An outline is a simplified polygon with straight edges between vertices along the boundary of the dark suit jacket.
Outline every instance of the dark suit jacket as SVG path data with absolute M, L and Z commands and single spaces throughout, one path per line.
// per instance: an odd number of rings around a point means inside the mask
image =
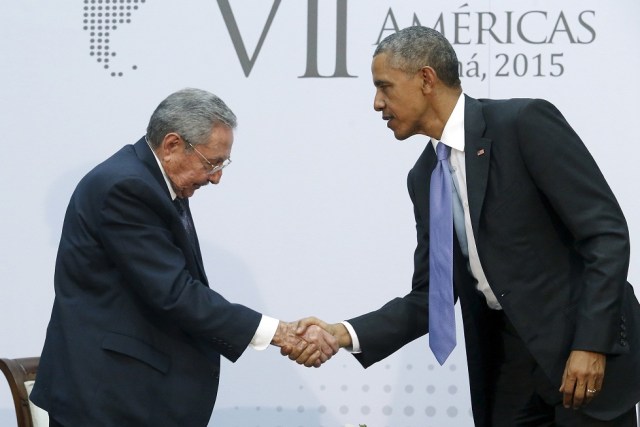
M 627 226 L 619 205 L 593 159 L 580 139 L 555 107 L 543 100 L 520 99 L 506 100 L 476 100 L 466 96 L 465 115 L 465 157 L 470 216 L 480 259 L 491 288 L 530 352 L 552 382 L 559 388 L 564 367 L 571 350 L 587 350 L 608 354 L 602 393 L 584 410 L 592 417 L 610 419 L 629 409 L 640 400 L 640 308 L 631 286 L 626 281 L 629 259 L 629 239 Z M 384 358 L 428 331 L 429 180 L 437 158 L 429 144 L 409 174 L 408 185 L 415 212 L 417 234 L 412 291 L 403 298 L 394 299 L 378 310 L 350 320 L 359 338 L 363 352 L 355 357 L 366 367 Z M 458 244 L 454 248 L 454 285 L 462 307 L 474 419 L 478 426 L 487 425 L 486 392 L 490 382 L 492 361 L 491 314 L 468 271 Z
M 86 175 L 77 186 L 67 209 L 56 263 L 55 280 L 56 295 L 35 386 L 30 398 L 65 426 L 207 426 L 217 394 L 221 354 L 233 362 L 239 357 L 252 339 L 261 318 L 260 314 L 243 306 L 230 303 L 208 286 L 199 251 L 192 248 L 153 154 L 143 139 L 134 144 L 126 146 Z

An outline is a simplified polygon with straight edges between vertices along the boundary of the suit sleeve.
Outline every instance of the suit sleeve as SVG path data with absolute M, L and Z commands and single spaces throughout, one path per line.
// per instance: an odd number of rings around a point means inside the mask
M 582 287 L 577 309 L 578 314 L 572 348 L 612 354 L 627 351 L 619 346 L 617 336 L 620 321 L 630 255 L 628 228 L 621 209 L 601 172 L 582 141 L 555 107 L 546 101 L 536 100 L 525 105 L 518 116 L 518 138 L 523 157 L 533 179 L 573 237 L 574 245 L 583 262 Z
M 187 268 L 183 252 L 177 245 L 171 228 L 170 213 L 171 203 L 164 203 L 155 190 L 150 188 L 143 179 L 131 178 L 114 184 L 107 193 L 99 213 L 99 233 L 106 250 L 123 276 L 123 281 L 158 315 L 173 322 L 190 335 L 208 343 L 230 360 L 235 361 L 249 344 L 260 322 L 260 314 L 244 306 L 230 302 L 191 275 Z
M 395 298 L 377 310 L 347 321 L 355 328 L 363 352 L 354 355 L 365 368 L 387 357 L 408 343 L 427 333 L 428 324 L 428 223 L 425 225 L 416 208 L 416 197 L 413 183 L 412 172 L 408 178 L 408 186 L 410 195 L 414 204 L 414 212 L 416 217 L 417 239 L 417 245 L 414 256 L 414 272 L 411 292 L 402 298 Z

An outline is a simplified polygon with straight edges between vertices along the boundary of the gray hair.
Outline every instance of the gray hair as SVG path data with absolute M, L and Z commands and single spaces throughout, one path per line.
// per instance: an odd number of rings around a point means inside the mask
M 214 126 L 221 125 L 234 129 L 237 125 L 236 117 L 229 107 L 216 95 L 200 89 L 186 88 L 170 95 L 160 103 L 152 115 L 148 124 L 146 136 L 152 148 L 156 149 L 160 145 L 167 134 L 173 132 L 177 133 L 184 139 L 194 145 L 207 143 Z
M 457 56 L 452 46 L 442 34 L 431 28 L 420 26 L 410 26 L 388 36 L 380 42 L 374 53 L 374 57 L 385 52 L 389 57 L 390 65 L 409 74 L 415 74 L 424 66 L 432 66 L 440 80 L 450 87 L 460 87 L 461 83 L 459 77 Z

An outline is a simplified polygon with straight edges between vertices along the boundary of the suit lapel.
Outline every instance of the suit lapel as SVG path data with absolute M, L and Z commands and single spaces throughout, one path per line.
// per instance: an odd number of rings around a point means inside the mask
M 134 144 L 134 148 L 138 157 L 145 165 L 156 180 L 167 196 L 167 200 L 171 201 L 171 195 L 167 186 L 163 175 L 157 163 L 156 157 L 146 142 L 144 137 Z M 196 232 L 195 235 L 195 248 L 190 244 L 190 240 L 182 226 L 183 234 L 181 238 L 184 248 L 188 248 L 198 269 L 199 277 L 208 287 L 208 283 L 204 268 L 198 240 Z M 189 206 L 187 200 L 187 215 L 192 218 Z
M 483 136 L 486 126 L 480 102 L 465 95 L 465 156 L 467 189 L 470 214 L 474 236 L 478 239 L 479 222 L 486 191 L 488 178 L 491 152 L 491 140 Z

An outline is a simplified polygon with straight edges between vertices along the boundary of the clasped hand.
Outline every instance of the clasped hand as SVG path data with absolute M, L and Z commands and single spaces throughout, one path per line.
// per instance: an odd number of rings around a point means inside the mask
M 280 345 L 282 355 L 287 356 L 301 365 L 318 367 L 332 357 L 340 348 L 352 346 L 351 337 L 344 325 L 340 323 L 333 324 L 329 324 L 315 317 L 309 317 L 287 325 L 294 326 L 295 334 L 291 341 Z
M 284 322 L 280 321 L 275 335 L 271 343 L 281 348 L 281 354 L 287 356 L 298 363 L 307 367 L 319 367 L 337 353 L 339 349 L 338 340 L 331 334 L 316 324 L 305 324 L 301 326 L 301 322 Z

